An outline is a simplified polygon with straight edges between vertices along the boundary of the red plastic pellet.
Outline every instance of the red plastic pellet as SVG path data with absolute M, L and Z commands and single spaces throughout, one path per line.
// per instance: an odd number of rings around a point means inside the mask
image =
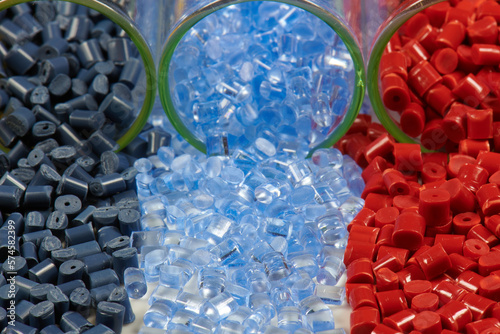
M 474 193 L 484 184 L 487 182 L 489 175 L 488 171 L 485 168 L 475 164 L 464 164 L 460 169 L 457 177 L 462 183 L 465 187 Z
M 493 308 L 496 304 L 496 302 L 488 298 L 472 293 L 468 293 L 462 296 L 461 301 L 468 307 L 472 314 L 475 321 L 489 317 Z
M 410 187 L 408 183 L 401 172 L 395 169 L 390 168 L 385 170 L 382 174 L 384 183 L 388 192 L 391 196 L 402 195 L 406 195 L 410 194 Z
M 461 213 L 454 216 L 453 221 L 453 231 L 457 234 L 459 234 L 466 235 L 472 227 L 476 225 L 481 223 L 481 219 L 479 215 L 473 212 L 464 212 L 466 213 Z
M 439 181 L 443 181 L 446 179 L 447 173 L 445 168 L 441 165 L 437 163 L 433 162 L 428 162 L 424 163 L 423 168 L 421 175 L 423 183 L 429 183 Z
M 469 139 L 486 139 L 493 138 L 493 130 L 492 126 L 493 120 L 493 113 L 492 109 L 487 109 L 483 110 L 472 110 L 467 113 L 467 127 L 468 131 L 467 135 Z
M 409 282 L 404 286 L 403 291 L 407 299 L 409 304 L 411 304 L 413 299 L 417 296 L 424 293 L 430 293 L 432 290 L 432 285 L 429 281 L 425 280 L 414 280 L 410 282 Z
M 377 245 L 380 246 L 393 246 L 392 237 L 392 236 L 394 229 L 394 225 L 392 224 L 386 224 L 381 227 L 379 235 L 377 239 Z
M 420 192 L 419 203 L 419 212 L 424 218 L 426 222 L 427 226 L 441 226 L 446 225 L 450 218 L 450 194 L 446 190 L 440 189 L 427 189 Z
M 481 279 L 479 287 L 479 292 L 478 290 L 479 295 L 495 301 L 497 302 L 500 301 L 500 276 L 495 275 L 490 275 Z
M 409 89 L 405 81 L 401 77 L 396 74 L 387 74 L 382 80 L 382 89 L 383 101 L 385 105 L 389 108 L 393 110 L 399 111 L 403 111 L 404 109 L 410 101 Z
M 483 255 L 479 257 L 478 262 L 478 271 L 480 275 L 484 276 L 488 275 L 492 272 L 498 270 L 500 270 L 500 252 L 493 251 Z M 496 277 L 500 278 L 500 275 Z
M 466 29 L 468 37 L 470 42 L 474 44 L 496 44 L 498 36 L 498 28 L 497 23 L 494 17 L 490 16 L 486 16 L 478 20 L 477 20 Z
M 377 308 L 369 307 L 361 307 L 356 310 L 352 311 L 350 317 L 350 321 L 351 327 L 350 332 L 353 334 L 363 334 L 370 333 L 380 322 L 380 313 Z
M 425 280 L 426 278 L 421 268 L 417 265 L 412 264 L 405 267 L 405 268 L 395 274 L 399 275 L 398 276 L 400 283 L 400 285 L 404 287 L 407 283 L 412 281 L 415 280 Z
M 486 169 L 491 176 L 490 177 L 496 172 L 500 170 L 500 153 L 499 153 L 483 151 L 478 154 L 477 159 L 477 164 L 482 167 Z M 489 181 L 491 183 L 495 183 L 490 181 Z
M 478 204 L 482 211 L 483 215 L 488 216 L 500 213 L 500 190 L 497 184 L 492 183 L 482 185 L 476 193 L 476 197 L 478 202 Z
M 488 245 L 489 248 L 493 247 L 499 244 L 500 240 L 492 233 L 487 228 L 480 224 L 478 224 L 470 229 L 467 235 L 467 239 L 476 239 L 480 240 L 484 242 Z
M 436 311 L 439 307 L 439 298 L 436 294 L 432 293 L 424 293 L 416 296 L 412 299 L 411 304 L 411 309 L 412 309 L 419 313 L 425 311 Z
M 404 294 L 402 290 L 392 290 L 390 291 L 377 292 L 375 295 L 376 296 L 381 314 L 384 318 L 408 308 L 407 302 L 405 298 Z
M 369 163 L 378 156 L 382 156 L 383 157 L 392 154 L 393 149 L 394 141 L 390 135 L 386 133 L 384 133 L 364 148 L 364 155 L 368 163 Z
M 410 332 L 413 328 L 412 321 L 415 317 L 416 311 L 409 309 L 401 311 L 383 319 L 383 323 L 387 326 L 399 332 Z
M 346 283 L 361 283 L 374 284 L 374 277 L 371 263 L 371 259 L 367 258 L 360 258 L 351 262 L 347 267 L 346 273 L 347 279 Z
M 422 270 L 424 274 L 427 279 L 432 279 L 447 271 L 451 267 L 451 263 L 450 259 L 448 255 L 445 251 L 441 244 L 438 244 L 431 247 L 431 248 L 419 255 L 416 259 Z
M 401 248 L 412 250 L 416 250 L 422 246 L 425 230 L 426 225 L 425 220 L 420 214 L 409 212 L 405 212 L 398 216 L 395 222 L 394 230 L 392 236 L 392 241 L 395 246 Z
M 452 263 L 452 268 L 450 268 L 446 273 L 453 277 L 457 277 L 463 272 L 472 270 L 473 271 L 477 271 L 478 265 L 477 267 L 477 262 L 474 261 L 459 254 L 456 253 L 450 254 L 450 259 Z
M 344 255 L 344 264 L 347 266 L 352 262 L 357 259 L 364 258 L 372 259 L 375 257 L 377 246 L 374 244 L 366 242 L 350 241 L 346 247 Z
M 423 334 L 440 334 L 442 329 L 441 320 L 440 316 L 436 313 L 431 311 L 425 311 L 418 313 L 412 321 L 414 329 L 421 332 Z
M 498 330 L 500 330 L 500 321 L 496 319 L 492 318 L 487 318 L 489 319 L 483 319 L 475 321 L 466 325 L 465 328 L 467 334 L 481 334 L 485 332 L 483 331 L 489 331 L 496 328 Z
M 399 287 L 399 279 L 395 272 L 388 268 L 382 268 L 378 270 L 377 270 L 375 274 L 376 280 L 376 285 L 377 291 L 382 291 L 397 290 Z
M 363 307 L 369 307 L 378 308 L 378 306 L 373 289 L 367 287 L 362 285 L 356 287 L 351 290 L 348 299 L 349 299 L 349 303 L 353 310 Z
M 393 52 L 391 53 L 387 53 L 382 56 L 380 64 L 380 74 L 381 78 L 382 78 L 389 74 L 395 74 L 399 75 L 402 79 L 407 80 L 408 76 L 407 68 L 411 64 L 408 64 L 408 58 L 404 53 L 400 52 Z
M 476 202 L 473 193 L 466 188 L 459 179 L 454 178 L 443 183 L 439 188 L 445 190 L 449 193 L 450 197 L 450 208 L 453 213 L 456 214 L 473 211 L 475 207 Z
M 350 230 L 349 237 L 349 241 L 358 241 L 372 243 L 372 244 L 376 243 L 377 237 L 379 233 L 380 229 L 376 227 L 365 226 L 361 225 L 354 225 Z
M 400 120 L 400 124 L 403 131 L 408 135 L 412 137 L 416 137 L 420 135 L 424 129 L 426 118 L 424 109 L 417 103 L 411 102 L 406 106 L 401 115 Z
M 478 289 L 479 291 L 479 286 L 480 282 L 483 277 L 476 272 L 474 271 L 465 271 L 458 276 L 456 280 L 458 286 L 459 286 L 467 290 L 472 293 L 477 293 Z
M 447 47 L 456 50 L 460 44 L 461 44 L 465 37 L 466 30 L 465 25 L 458 21 L 454 20 L 452 21 L 448 21 L 443 27 L 436 40 L 438 47 L 445 48 Z
M 445 305 L 453 300 L 460 300 L 462 296 L 469 292 L 453 283 L 454 281 L 451 282 L 446 280 L 443 280 L 434 287 L 433 291 L 439 298 L 441 306 Z
M 443 327 L 443 328 L 448 329 L 454 331 L 461 331 L 466 325 L 472 321 L 472 315 L 470 311 L 464 303 L 457 301 L 451 301 L 436 311 L 440 315 Z
M 489 247 L 483 240 L 479 239 L 469 239 L 464 242 L 464 244 L 463 255 L 468 258 L 477 261 L 480 257 L 489 253 L 490 252 L 490 248 Z M 478 226 L 480 225 L 475 225 Z

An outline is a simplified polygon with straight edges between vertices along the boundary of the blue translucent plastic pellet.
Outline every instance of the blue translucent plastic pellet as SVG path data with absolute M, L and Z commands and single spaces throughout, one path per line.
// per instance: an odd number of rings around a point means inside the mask
M 150 252 L 145 256 L 145 274 L 147 282 L 154 282 L 158 281 L 160 273 L 159 269 L 162 264 L 166 261 L 167 257 L 167 252 L 161 249 L 157 249 Z
M 289 253 L 287 259 L 293 268 L 299 271 L 303 271 L 308 274 L 312 278 L 317 276 L 318 270 L 318 265 L 316 257 L 309 253 L 310 252 L 299 252 Z
M 344 302 L 345 298 L 345 288 L 341 287 L 325 285 L 319 284 L 315 286 L 314 292 L 314 296 L 315 295 L 319 297 L 327 304 L 340 305 Z
M 235 241 L 230 238 L 223 241 L 209 251 L 216 256 L 217 261 L 221 263 L 222 265 L 226 265 L 232 262 L 242 255 L 242 251 L 241 246 Z
M 134 162 L 134 168 L 136 168 L 139 173 L 147 173 L 151 170 L 153 166 L 150 160 L 145 158 L 140 158 Z
M 265 255 L 262 259 L 262 261 L 265 267 L 265 271 L 268 276 L 268 278 L 271 282 L 280 280 L 285 278 L 289 276 L 291 271 L 282 253 L 278 252 L 272 252 Z
M 158 285 L 153 291 L 148 301 L 149 304 L 151 305 L 156 302 L 159 301 L 173 307 L 175 306 L 177 296 L 178 296 L 180 291 L 179 289 L 171 288 L 162 285 Z
M 198 281 L 199 293 L 201 297 L 208 298 L 213 298 L 224 290 L 225 283 L 226 277 L 224 270 L 220 268 L 202 268 L 198 274 Z
M 333 286 L 337 284 L 340 278 L 346 270 L 345 266 L 342 260 L 335 256 L 327 256 L 323 261 L 321 266 L 316 277 L 319 284 L 321 284 Z
M 206 303 L 203 305 L 202 312 L 212 320 L 218 322 L 226 318 L 239 307 L 237 302 L 232 295 L 227 292 L 223 292 L 218 295 L 212 298 Z
M 130 298 L 137 299 L 143 297 L 147 292 L 147 285 L 145 276 L 143 270 L 136 268 L 131 268 L 125 269 L 124 274 L 124 284 L 128 294 Z
M 298 302 L 307 297 L 313 294 L 315 287 L 315 285 L 313 281 L 309 278 L 303 278 L 298 280 L 292 285 L 290 289 L 291 291 L 292 299 L 297 302 Z
M 146 312 L 143 317 L 144 324 L 148 327 L 163 329 L 166 329 L 170 319 L 175 311 L 175 305 L 173 309 L 172 306 L 166 304 L 160 301 L 156 301 L 158 302 L 154 302 Z
M 201 314 L 201 311 L 204 304 L 208 299 L 204 298 L 201 296 L 197 295 L 187 292 L 183 291 L 177 295 L 176 301 L 177 305 L 179 308 L 183 308 L 191 312 L 193 312 L 197 314 Z
M 143 246 L 161 246 L 163 243 L 163 234 L 158 231 L 134 231 L 131 235 L 131 247 L 134 247 L 139 250 L 140 254 Z
M 342 213 L 333 210 L 327 214 L 316 219 L 317 226 L 320 231 L 321 235 L 321 240 L 323 244 L 328 245 L 332 245 L 340 239 L 344 238 L 347 234 L 347 230 L 343 220 Z
M 265 293 L 255 293 L 250 295 L 249 300 L 249 305 L 254 312 L 255 313 L 261 314 L 264 318 L 269 320 L 273 318 L 276 314 L 276 310 L 270 298 L 269 294 Z
M 160 272 L 159 277 L 160 284 L 169 287 L 179 289 L 183 287 L 187 282 L 188 277 L 184 274 L 184 270 L 182 267 L 166 264 L 161 264 L 159 271 Z

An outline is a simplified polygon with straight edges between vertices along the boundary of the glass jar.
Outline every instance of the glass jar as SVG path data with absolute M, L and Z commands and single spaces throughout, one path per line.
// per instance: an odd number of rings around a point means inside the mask
M 417 143 L 418 139 L 410 137 L 402 131 L 398 123 L 399 120 L 397 112 L 388 111 L 381 98 L 379 69 L 381 58 L 388 43 L 392 37 L 405 22 L 421 11 L 433 5 L 447 0 L 389 0 L 385 1 L 369 1 L 366 5 L 366 20 L 371 23 L 366 32 L 366 40 L 371 41 L 371 45 L 365 44 L 368 56 L 367 75 L 367 86 L 368 92 L 373 109 L 378 118 L 382 124 L 397 141 L 405 143 Z M 427 150 L 423 146 L 422 150 Z
M 136 137 L 141 131 L 147 121 L 155 99 L 156 93 L 156 71 L 150 46 L 148 42 L 134 21 L 136 16 L 139 11 L 137 9 L 141 2 L 128 0 L 70 0 L 64 1 L 60 0 L 48 1 L 6 0 L 0 2 L 0 12 L 4 15 L 15 11 L 14 6 L 38 6 L 46 2 L 59 3 L 62 7 L 64 2 L 68 8 L 75 5 L 85 6 L 90 10 L 89 13 L 100 13 L 106 18 L 110 20 L 117 26 L 111 29 L 120 29 L 116 36 L 127 37 L 132 41 L 131 47 L 127 49 L 140 61 L 139 70 L 136 71 L 138 78 L 136 85 L 131 87 L 133 97 L 131 101 L 130 116 L 126 122 L 120 125 L 117 131 L 114 131 L 111 137 L 118 145 L 121 150 Z M 0 145 L 0 149 L 4 151 L 9 151 L 7 147 Z M 37 42 L 40 38 L 39 31 L 36 36 Z M 123 55 L 127 60 L 129 55 Z M 65 31 L 63 30 L 62 37 L 64 37 Z M 20 12 L 25 9 L 19 9 Z M 65 102 L 60 100 L 56 102 Z
M 349 93 L 349 99 L 346 106 L 331 125 L 326 125 L 322 134 L 314 140 L 306 139 L 309 153 L 320 147 L 330 147 L 347 131 L 357 115 L 363 100 L 365 89 L 365 76 L 364 65 L 360 46 L 361 34 L 361 4 L 357 1 L 295 0 L 280 0 L 276 1 L 264 1 L 260 3 L 277 3 L 281 6 L 291 6 L 292 10 L 300 9 L 320 20 L 333 30 L 345 46 L 346 53 L 351 57 L 352 69 L 345 75 Z M 193 126 L 193 115 L 180 113 L 174 104 L 171 92 L 172 87 L 171 67 L 177 48 L 185 36 L 189 35 L 200 21 L 214 15 L 232 5 L 250 7 L 252 0 L 189 0 L 185 1 L 177 0 L 172 0 L 168 2 L 170 15 L 168 19 L 169 31 L 159 63 L 159 79 L 158 83 L 160 98 L 166 113 L 171 123 L 188 142 L 202 152 L 207 152 L 207 139 Z M 256 16 L 252 16 L 248 22 L 252 27 L 256 24 L 254 20 Z M 240 148 L 239 143 L 229 149 Z M 319 123 L 311 121 L 313 127 Z M 274 128 L 272 130 L 279 133 L 281 131 Z M 246 128 L 247 126 L 243 124 L 239 128 Z

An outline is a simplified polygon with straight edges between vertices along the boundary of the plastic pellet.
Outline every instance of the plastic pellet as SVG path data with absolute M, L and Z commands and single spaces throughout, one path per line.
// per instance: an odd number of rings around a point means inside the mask
M 112 292 L 116 287 L 117 289 L 117 285 L 113 283 L 111 283 L 98 287 L 94 288 L 90 290 L 90 294 L 92 299 L 92 307 L 96 307 L 101 301 L 105 301 L 108 300 Z
M 68 247 L 76 244 L 83 243 L 91 241 L 95 241 L 95 237 L 92 223 L 88 221 L 88 223 L 78 226 L 71 228 L 65 229 L 64 233 L 65 235 L 65 242 Z
M 125 307 L 117 303 L 102 301 L 97 306 L 96 317 L 96 321 L 105 325 L 114 331 L 120 334 L 122 327 L 124 320 L 125 311 Z
M 34 267 L 30 268 L 28 273 L 30 280 L 40 283 L 56 283 L 57 278 L 58 274 L 58 269 L 54 263 L 51 259 L 47 258 L 36 265 Z
M 70 331 L 74 331 L 81 332 L 91 329 L 94 325 L 86 319 L 80 313 L 72 311 L 67 311 L 69 312 L 64 313 L 61 319 L 59 324 L 62 330 L 66 332 Z
M 53 236 L 48 236 L 43 239 L 40 244 L 38 251 L 38 257 L 40 261 L 42 261 L 46 259 L 51 257 L 51 252 L 62 248 L 62 244 L 61 242 L 57 237 Z
M 70 304 L 68 296 L 67 296 L 63 293 L 61 289 L 56 286 L 54 289 L 50 290 L 47 296 L 47 300 L 53 303 L 56 319 L 60 319 L 63 314 L 68 311 L 69 311 Z
M 113 261 L 113 268 L 117 274 L 121 282 L 125 281 L 124 280 L 124 271 L 128 268 L 135 267 L 139 267 L 138 259 L 137 254 L 137 249 L 131 247 L 118 250 L 112 253 Z
M 109 302 L 113 302 L 117 303 L 121 305 L 125 308 L 125 312 L 124 317 L 123 324 L 128 324 L 134 322 L 135 318 L 135 315 L 131 306 L 130 300 L 127 292 L 125 288 L 121 287 L 118 287 L 113 290 L 108 299 Z
M 89 290 L 85 288 L 76 288 L 71 292 L 69 296 L 70 304 L 70 310 L 75 311 L 82 315 L 82 316 L 86 318 L 89 316 L 91 307 L 91 298 Z M 64 314 L 63 317 L 64 319 Z
M 55 285 L 48 283 L 40 283 L 42 284 L 33 285 L 29 291 L 29 301 L 35 304 L 47 300 L 47 298 L 49 291 L 53 289 Z
M 55 324 L 55 317 L 54 304 L 47 300 L 39 303 L 30 309 L 29 324 L 36 328 L 40 328 Z
M 145 276 L 143 271 L 137 268 L 127 268 L 124 272 L 124 284 L 128 294 L 131 298 L 136 299 L 140 298 L 146 294 L 147 290 L 147 285 Z
M 75 249 L 77 254 L 75 258 L 80 259 L 93 254 L 101 253 L 101 249 L 98 243 L 94 240 L 95 241 L 90 241 L 73 245 L 69 248 Z
M 67 282 L 74 280 L 82 279 L 85 269 L 85 265 L 82 261 L 78 260 L 69 260 L 64 262 L 59 266 L 59 270 L 57 282 L 58 285 Z

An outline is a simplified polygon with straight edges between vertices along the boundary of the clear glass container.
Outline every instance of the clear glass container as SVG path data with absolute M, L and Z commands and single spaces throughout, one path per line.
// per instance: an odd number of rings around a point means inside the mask
M 276 1 L 264 1 L 284 4 L 302 9 L 318 18 L 329 26 L 333 30 L 343 43 L 352 61 L 352 69 L 347 76 L 347 83 L 349 91 L 349 100 L 342 113 L 325 132 L 321 140 L 308 142 L 309 155 L 316 149 L 322 147 L 330 147 L 347 131 L 357 115 L 362 103 L 365 92 L 365 73 L 360 41 L 362 32 L 361 25 L 362 4 L 357 1 L 301 0 L 278 0 Z M 168 7 L 167 28 L 168 32 L 159 63 L 158 79 L 158 85 L 161 102 L 170 121 L 177 130 L 188 142 L 199 150 L 206 153 L 207 149 L 206 139 L 193 125 L 192 115 L 187 115 L 176 110 L 171 92 L 171 67 L 176 49 L 185 36 L 197 23 L 211 15 L 232 5 L 246 5 L 254 0 L 168 0 L 166 6 Z M 231 150 L 239 147 L 230 147 Z
M 379 69 L 381 58 L 388 42 L 401 26 L 412 17 L 423 10 L 435 4 L 446 1 L 446 0 L 388 0 L 382 1 L 374 0 L 366 1 L 365 10 L 365 22 L 368 22 L 365 31 L 365 52 L 368 56 L 367 75 L 367 85 L 368 93 L 374 111 L 381 123 L 397 141 L 405 143 L 416 143 L 418 139 L 410 137 L 402 131 L 399 125 L 399 113 L 390 111 L 384 106 L 381 95 Z
M 131 48 L 142 64 L 137 83 L 132 90 L 132 114 L 128 121 L 120 126 L 113 138 L 119 146 L 119 149 L 123 149 L 129 143 L 140 133 L 147 121 L 155 100 L 156 94 L 156 70 L 150 44 L 144 36 L 143 32 L 139 28 L 135 21 L 142 5 L 141 1 L 129 0 L 69 0 L 65 1 L 59 0 L 34 1 L 22 0 L 4 0 L 0 2 L 0 15 L 4 15 L 1 13 L 8 10 L 12 11 L 14 6 L 35 5 L 45 2 L 64 3 L 71 3 L 88 7 L 91 11 L 98 12 L 113 22 L 118 27 L 115 29 L 121 29 L 120 36 L 127 37 L 131 40 L 133 44 Z M 0 149 L 4 151 L 10 150 L 0 144 Z

